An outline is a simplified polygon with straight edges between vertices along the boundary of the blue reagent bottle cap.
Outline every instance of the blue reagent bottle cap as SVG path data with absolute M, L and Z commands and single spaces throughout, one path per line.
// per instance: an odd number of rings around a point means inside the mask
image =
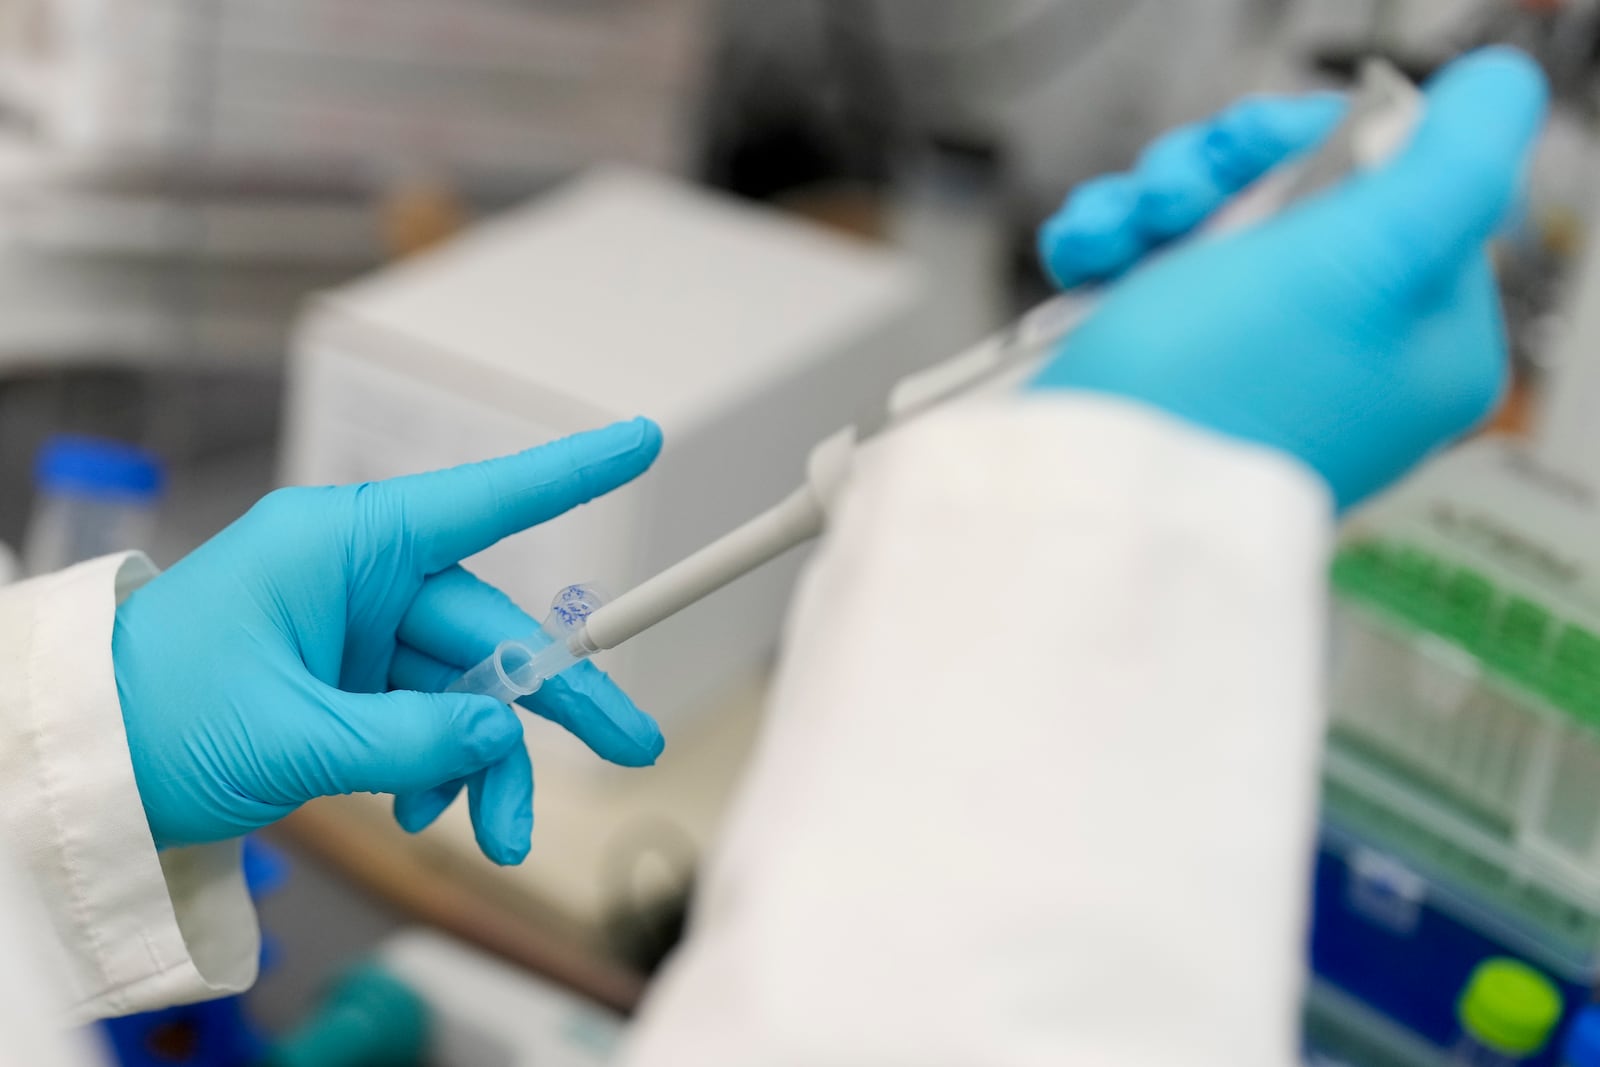
M 37 455 L 34 472 L 36 485 L 40 492 L 117 500 L 142 504 L 154 503 L 161 496 L 165 481 L 165 470 L 160 460 L 145 450 L 122 442 L 77 435 L 58 435 L 47 440 Z
M 1600 1067 L 1600 1006 L 1590 1005 L 1579 1012 L 1570 1027 L 1566 1037 L 1563 1052 L 1563 1063 L 1570 1067 Z

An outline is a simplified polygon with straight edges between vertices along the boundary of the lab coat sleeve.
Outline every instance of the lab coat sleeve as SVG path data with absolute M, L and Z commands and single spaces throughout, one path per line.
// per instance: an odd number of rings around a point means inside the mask
M 64 977 L 68 1021 L 76 1022 L 240 991 L 254 981 L 259 951 L 259 929 L 243 879 L 238 842 L 157 852 L 151 837 L 133 775 L 111 658 L 112 630 L 116 603 L 155 573 L 145 557 L 135 554 L 97 560 L 0 590 L 0 808 L 5 834 L 45 908 Z
M 61 954 L 51 935 L 49 919 L 25 872 L 15 863 L 4 841 L 0 841 L 0 945 L 6 950 L 0 954 L 0 1063 L 38 1067 L 89 1067 L 112 1062 L 100 1042 L 101 1035 L 92 1028 L 63 1029 L 59 1021 L 59 1002 L 56 995 L 65 982 L 60 972 Z
M 1294 1062 L 1320 742 L 1324 567 L 1330 524 L 1328 494 L 1310 472 L 1278 454 L 1232 442 L 1123 401 L 1062 395 L 943 413 L 921 421 L 866 454 L 797 596 L 765 735 L 703 881 L 686 943 L 646 1006 L 626 1062 L 634 1067 L 901 1065 L 1180 1067 L 1285 1067 Z

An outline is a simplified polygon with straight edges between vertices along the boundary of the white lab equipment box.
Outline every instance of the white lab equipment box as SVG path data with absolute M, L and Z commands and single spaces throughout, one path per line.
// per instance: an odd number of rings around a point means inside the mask
M 582 579 L 621 592 L 768 506 L 800 483 L 809 446 L 879 403 L 897 378 L 943 354 L 919 340 L 921 275 L 899 254 L 662 177 L 609 169 L 591 174 L 430 254 L 318 298 L 298 327 L 291 377 L 285 480 L 300 484 L 355 482 L 447 466 L 524 449 L 574 432 L 643 414 L 659 422 L 667 442 L 656 468 L 625 489 L 487 551 L 467 564 L 541 618 L 557 588 Z M 762 666 L 772 651 L 798 562 L 793 553 L 599 659 L 666 725 L 692 711 L 723 686 Z

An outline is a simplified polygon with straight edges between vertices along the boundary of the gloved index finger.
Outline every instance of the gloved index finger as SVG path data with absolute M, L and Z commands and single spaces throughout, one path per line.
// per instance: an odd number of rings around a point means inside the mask
M 1343 98 L 1330 92 L 1298 96 L 1261 96 L 1246 98 L 1204 124 L 1180 128 L 1155 141 L 1143 152 L 1136 173 L 1140 193 L 1136 223 L 1151 241 L 1168 240 L 1190 232 L 1223 206 L 1228 200 L 1278 166 L 1322 141 L 1336 126 L 1346 107 Z
M 1228 195 L 1238 192 L 1284 162 L 1300 157 L 1331 135 L 1348 109 L 1348 99 L 1337 93 L 1321 92 L 1297 96 L 1254 96 L 1243 99 L 1219 115 L 1210 125 L 1201 148 L 1219 190 Z
M 629 482 L 650 467 L 663 443 L 660 429 L 652 421 L 640 418 L 561 439 L 517 454 L 440 471 L 404 477 L 376 484 L 373 488 L 397 505 L 391 512 L 401 516 L 428 572 L 437 572 L 513 534 L 546 521 Z
M 1134 263 L 1148 251 L 1148 245 L 1132 221 L 1138 200 L 1138 190 L 1132 175 L 1118 174 L 1092 180 L 1077 186 L 1061 209 L 1040 227 L 1037 242 L 1040 259 L 1053 281 L 1063 289 L 1116 275 Z
M 1169 131 L 1147 147 L 1133 173 L 1109 175 L 1080 184 L 1039 230 L 1038 248 L 1047 272 L 1063 288 L 1115 277 L 1141 261 L 1153 249 L 1202 225 L 1234 196 L 1279 165 L 1308 151 L 1335 129 L 1347 106 L 1344 98 L 1331 92 L 1292 96 L 1261 96 L 1246 98 L 1210 120 Z

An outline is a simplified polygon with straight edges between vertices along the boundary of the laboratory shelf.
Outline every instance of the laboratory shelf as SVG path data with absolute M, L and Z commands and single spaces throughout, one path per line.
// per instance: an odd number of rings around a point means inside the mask
M 1335 759 L 1372 770 L 1371 781 L 1390 780 L 1427 812 L 1431 830 L 1464 849 L 1457 877 L 1540 882 L 1555 896 L 1593 903 L 1600 894 L 1600 649 L 1599 625 L 1582 606 L 1452 556 L 1400 540 L 1362 540 L 1342 550 L 1332 570 L 1335 594 L 1330 750 Z

